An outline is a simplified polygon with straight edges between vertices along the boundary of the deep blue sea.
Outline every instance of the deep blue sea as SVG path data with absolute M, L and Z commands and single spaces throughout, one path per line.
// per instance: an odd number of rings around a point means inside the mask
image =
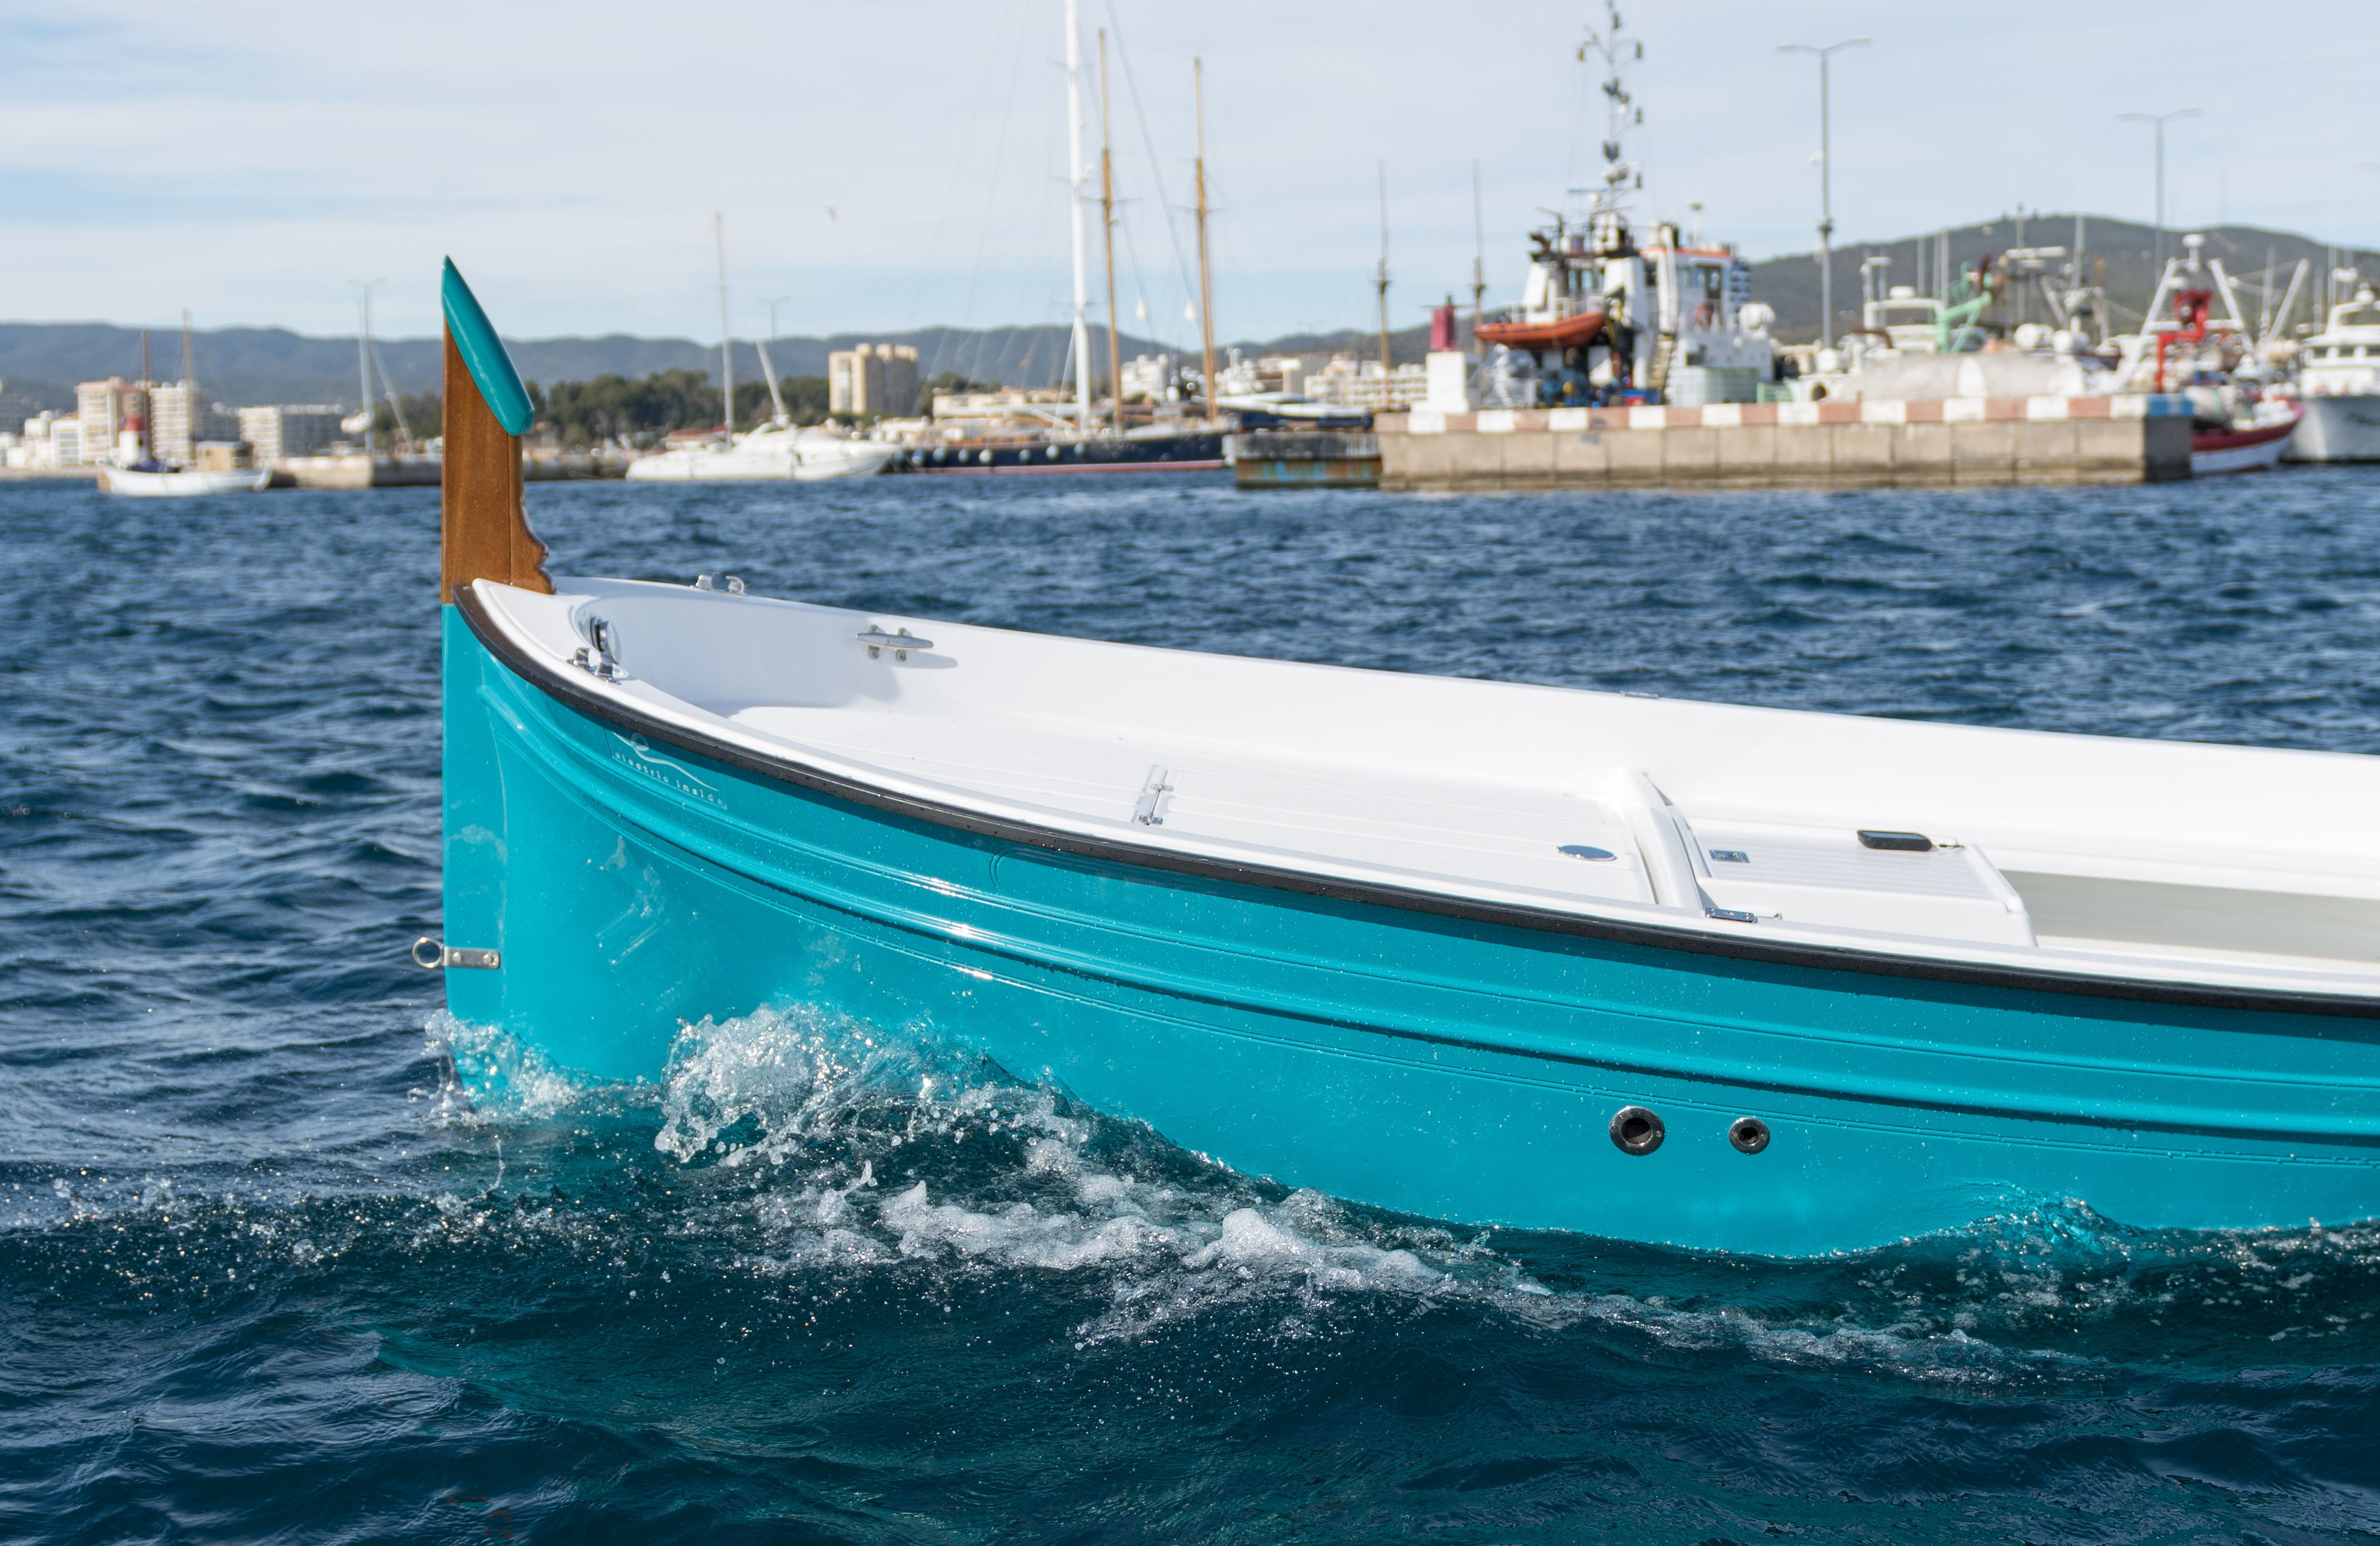
M 15 483 L 0 500 L 0 1540 L 37 1542 L 689 1541 L 1082 1542 L 2332 1541 L 2380 1535 L 2380 1229 L 2144 1234 L 2058 1205 L 1860 1256 L 1791 1264 L 1391 1218 L 1222 1169 L 941 1044 L 789 1004 L 707 1029 L 661 1085 L 601 1089 L 528 1070 L 491 1084 L 502 1045 L 450 1019 L 406 946 L 439 928 L 434 493 L 411 491 L 148 503 Z M 530 491 L 559 570 L 666 578 L 739 572 L 758 591 L 1033 629 L 1356 664 L 1967 722 L 2380 752 L 2380 476 L 2326 469 L 2151 489 L 1441 497 L 1239 493 L 1208 477 Z

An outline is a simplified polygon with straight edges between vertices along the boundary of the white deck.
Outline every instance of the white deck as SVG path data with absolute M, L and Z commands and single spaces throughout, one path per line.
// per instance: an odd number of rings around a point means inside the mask
M 2380 997 L 2380 758 L 2074 736 L 1694 703 L 1141 649 L 629 582 L 560 579 L 552 598 L 480 582 L 497 624 L 531 655 L 665 720 L 884 788 L 1081 835 L 1416 890 L 1706 931 L 2079 973 Z M 620 676 L 607 680 L 569 663 L 598 616 L 609 624 Z M 1918 853 L 1864 846 L 1860 830 L 1924 834 L 1935 846 Z M 932 646 L 870 655 L 859 634 L 905 629 Z

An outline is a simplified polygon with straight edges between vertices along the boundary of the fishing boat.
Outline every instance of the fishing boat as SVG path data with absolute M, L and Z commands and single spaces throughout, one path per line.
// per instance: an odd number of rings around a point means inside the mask
M 2125 1225 L 2245 1229 L 2380 1215 L 2380 759 L 2309 751 L 2107 738 L 1751 708 L 1138 648 L 756 596 L 741 586 L 550 577 L 522 508 L 518 441 L 530 404 L 483 312 L 450 263 L 444 276 L 446 473 L 443 493 L 444 937 L 416 943 L 458 1018 L 498 1029 L 551 1065 L 609 1080 L 658 1077 L 686 1026 L 796 1003 L 947 1039 L 1238 1171 L 1427 1217 L 1786 1256 L 1848 1250 L 2072 1199 Z
M 1551 225 L 1528 233 L 1532 251 L 1520 303 L 1479 317 L 1474 330 L 1487 354 L 1480 371 L 1480 401 L 1492 408 L 1671 402 L 1689 406 L 1756 400 L 1760 387 L 1779 374 L 1770 309 L 1750 299 L 1751 266 L 1733 247 L 1660 221 L 1643 242 L 1628 210 L 1643 185 L 1641 168 L 1625 155 L 1629 136 L 1643 119 L 1626 82 L 1627 69 L 1642 56 L 1642 44 L 1623 37 L 1617 6 L 1607 5 L 1607 25 L 1591 34 L 1579 57 L 1599 55 L 1609 72 L 1599 87 L 1609 117 L 1602 142 L 1603 185 L 1576 218 L 1556 211 Z
M 2302 398 L 2304 420 L 2289 449 L 2289 459 L 2317 462 L 2380 461 L 2380 299 L 2369 285 L 2359 285 L 2351 298 L 2330 309 L 2324 330 L 2304 340 L 2299 354 L 2298 389 Z
M 2305 411 L 2298 406 L 2280 399 L 2268 399 L 2256 405 L 2247 417 L 2193 425 L 2191 457 L 2192 477 L 2266 470 L 2277 467 L 2302 425 Z
M 2131 390 L 2180 394 L 2192 409 L 2192 466 L 2193 477 L 2270 469 L 2286 455 L 2303 419 L 2302 410 L 2275 388 L 2265 363 L 2288 310 L 2272 319 L 2262 339 L 2247 323 L 2234 284 L 2219 261 L 2204 258 L 2204 236 L 2192 233 L 2184 237 L 2185 255 L 2168 260 L 2138 334 L 2118 339 L 2117 380 Z
M 191 469 L 170 468 L 160 464 L 150 468 L 103 466 L 98 472 L 98 487 L 104 493 L 131 497 L 188 497 L 261 492 L 270 486 L 272 475 L 269 469 Z

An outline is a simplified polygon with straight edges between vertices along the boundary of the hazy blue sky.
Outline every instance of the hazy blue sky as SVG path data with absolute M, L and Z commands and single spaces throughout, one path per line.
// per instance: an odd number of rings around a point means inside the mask
M 322 334 L 351 327 L 353 278 L 389 278 L 377 312 L 389 334 L 431 332 L 438 258 L 452 252 L 508 333 L 716 335 L 710 213 L 725 211 L 740 334 L 774 295 L 785 333 L 1058 320 L 1067 298 L 1061 0 L 853 5 L 418 0 L 397 7 L 226 0 L 199 6 L 85 1 L 0 8 L 0 211 L 8 318 L 165 323 L 188 306 L 201 325 L 284 324 Z M 2380 95 L 2370 89 L 2380 20 L 2374 0 L 1974 6 L 1874 0 L 1671 0 L 1621 8 L 1646 45 L 1636 77 L 1648 216 L 1703 203 L 1706 230 L 1758 255 L 1809 247 L 1817 197 L 1815 63 L 1776 47 L 1868 34 L 1835 68 L 1835 199 L 1841 240 L 1893 235 L 2027 206 L 2150 214 L 2151 133 L 2118 113 L 2202 107 L 2169 132 L 2170 223 L 2253 222 L 2380 245 Z M 1472 163 L 1482 168 L 1491 297 L 1518 286 L 1525 225 L 1591 165 L 1600 111 L 1581 126 L 1583 3 L 1083 4 L 1084 34 L 1111 24 L 1127 44 L 1138 106 L 1112 54 L 1120 192 L 1130 202 L 1118 256 L 1125 325 L 1145 297 L 1152 330 L 1187 335 L 1181 264 L 1161 212 L 1189 200 L 1192 55 L 1205 56 L 1220 330 L 1230 337 L 1367 321 L 1378 232 L 1375 162 L 1387 161 L 1396 320 L 1469 279 Z

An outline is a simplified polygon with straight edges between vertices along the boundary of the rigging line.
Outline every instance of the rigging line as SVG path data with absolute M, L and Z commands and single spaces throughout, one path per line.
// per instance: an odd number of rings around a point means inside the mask
M 1000 177 L 1009 129 L 1014 119 L 1024 64 L 1026 28 L 1018 26 L 1016 53 L 1013 67 L 1008 100 L 996 138 L 990 170 L 987 178 L 983 220 L 959 324 L 963 332 L 971 320 L 993 213 L 998 204 Z M 980 367 L 981 347 L 978 339 L 974 367 Z M 940 365 L 943 351 L 938 347 L 935 364 Z M 978 379 L 972 367 L 968 372 L 969 379 Z
M 1133 277 L 1136 302 L 1145 308 L 1148 289 L 1128 219 L 1119 218 L 1117 225 L 1123 233 L 1129 265 Z M 1135 317 L 1137 325 L 1152 325 L 1155 320 L 1153 316 L 1144 319 Z M 1111 318 L 1111 325 L 1121 329 L 1121 319 Z M 1158 341 L 1152 338 L 1141 341 L 1153 343 Z
M 1177 268 L 1185 294 L 1195 296 L 1196 292 L 1190 280 L 1188 264 L 1173 216 L 1173 209 L 1164 187 L 1160 166 L 1137 89 L 1125 42 L 1117 23 L 1111 0 L 1103 6 L 1117 41 L 1118 53 L 1129 95 L 1159 197 L 1159 204 L 1177 262 Z
M 1022 266 L 1014 280 L 1009 315 L 1043 315 L 1059 305 L 1064 275 L 1055 256 L 1063 244 L 1038 245 L 1034 249 L 1044 255 L 1038 270 Z M 1063 228 L 1062 213 L 1052 216 L 1053 200 L 1059 189 L 1068 186 L 1062 177 L 1038 179 L 1038 195 L 1027 229 L 1037 232 Z M 1015 368 L 1016 383 L 1030 388 L 1034 383 L 1029 376 L 1030 361 L 1045 341 L 1042 323 L 1024 324 L 1023 335 L 1028 340 L 1026 353 Z M 1064 127 L 1062 116 L 1044 120 L 1044 140 L 1038 164 L 1046 167 L 1058 158 Z M 1006 343 L 994 353 L 994 378 L 1007 385 Z M 1012 337 L 1017 330 L 1012 325 L 1007 335 Z M 1071 353 L 1071 328 L 1067 350 Z
M 413 447 L 414 438 L 405 419 L 402 406 L 392 378 L 380 351 L 379 343 L 376 338 L 369 342 L 369 351 L 381 381 L 383 392 L 391 408 L 395 425 L 405 448 L 409 452 Z
M 931 254 L 941 251 L 941 240 L 965 169 L 965 155 L 953 157 L 952 172 L 926 252 Z M 971 145 L 978 141 L 977 130 L 992 79 L 990 72 L 984 72 L 979 80 L 978 96 L 970 111 L 966 144 Z M 909 310 L 909 323 L 914 331 L 921 311 L 923 294 L 930 277 L 930 271 L 922 264 Z M 1018 6 L 1012 6 L 1010 19 L 1013 24 L 1018 13 Z

